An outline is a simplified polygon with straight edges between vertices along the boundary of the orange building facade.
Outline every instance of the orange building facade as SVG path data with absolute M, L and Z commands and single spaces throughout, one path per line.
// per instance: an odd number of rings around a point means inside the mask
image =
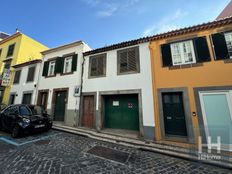
M 197 147 L 199 140 L 202 140 L 203 143 L 216 142 L 220 140 L 223 150 L 228 151 L 232 151 L 232 17 L 220 20 L 211 22 L 158 35 L 153 36 L 150 42 L 150 48 L 152 72 L 153 88 L 155 115 L 155 140 L 160 142 L 173 144 L 186 147 Z

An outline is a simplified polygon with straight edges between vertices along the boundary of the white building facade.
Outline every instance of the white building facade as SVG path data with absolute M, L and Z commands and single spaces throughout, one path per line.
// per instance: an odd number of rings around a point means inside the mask
M 71 126 L 77 126 L 77 119 L 76 119 L 79 115 L 80 95 L 80 91 L 82 70 L 83 56 L 83 52 L 90 50 L 88 45 L 81 41 L 77 41 L 69 44 L 50 49 L 43 52 L 43 59 L 38 86 L 37 104 L 43 106 L 52 117 L 54 121 L 60 122 L 66 125 Z
M 137 132 L 138 135 L 147 139 L 153 140 L 155 132 L 154 131 L 154 119 L 153 96 L 152 88 L 151 67 L 150 58 L 149 43 L 140 43 L 130 42 L 129 45 L 122 43 L 94 50 L 84 53 L 84 67 L 81 104 L 81 109 L 78 126 L 96 129 L 99 131 L 106 130 L 119 130 L 119 132 L 129 131 Z
M 9 104 L 36 104 L 37 86 L 38 79 L 40 71 L 40 68 L 42 60 L 34 60 L 24 63 L 15 65 L 14 68 L 14 73 L 13 86 L 12 84 L 11 89 L 9 101 L 8 105 Z

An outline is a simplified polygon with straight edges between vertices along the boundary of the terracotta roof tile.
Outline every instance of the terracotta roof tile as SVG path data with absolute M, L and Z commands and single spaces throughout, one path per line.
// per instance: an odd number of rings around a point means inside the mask
M 126 41 L 108 46 L 100 48 L 95 49 L 84 53 L 84 56 L 95 54 L 112 50 L 135 45 L 147 42 L 160 39 L 181 35 L 193 32 L 204 30 L 217 27 L 221 27 L 220 26 L 232 24 L 232 16 L 229 17 L 224 18 L 217 20 L 216 20 L 209 22 L 191 26 L 175 30 L 170 31 L 168 32 L 162 33 L 147 37 L 143 37 L 138 39 L 127 41 Z
M 218 20 L 219 19 L 227 17 L 232 16 L 232 1 L 230 1 L 230 2 L 223 10 L 220 14 L 216 19 Z

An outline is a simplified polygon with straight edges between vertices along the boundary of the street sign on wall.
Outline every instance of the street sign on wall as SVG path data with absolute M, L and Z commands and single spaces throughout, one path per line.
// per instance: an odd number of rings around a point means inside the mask
M 1 86 L 8 86 L 10 82 L 10 76 L 11 72 L 10 69 L 6 69 L 3 71 L 2 80 Z

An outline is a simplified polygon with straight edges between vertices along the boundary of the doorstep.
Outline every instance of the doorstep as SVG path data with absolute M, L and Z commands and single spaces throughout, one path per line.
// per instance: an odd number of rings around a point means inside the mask
M 109 131 L 97 132 L 96 130 L 92 130 L 81 128 L 76 128 L 54 123 L 53 128 L 54 129 L 67 132 L 72 133 L 83 136 L 107 142 L 120 144 L 123 145 L 136 148 L 145 151 L 149 151 L 177 157 L 182 158 L 189 160 L 196 161 L 217 166 L 228 168 L 232 169 L 232 156 L 230 155 L 221 155 L 221 159 L 216 160 L 216 159 L 209 160 L 205 160 L 199 159 L 197 150 L 187 148 L 170 145 L 165 144 L 157 142 L 153 142 L 139 139 L 134 137 L 131 138 L 117 135 L 107 132 Z M 204 153 L 205 156 L 219 155 L 217 154 L 210 154 Z

